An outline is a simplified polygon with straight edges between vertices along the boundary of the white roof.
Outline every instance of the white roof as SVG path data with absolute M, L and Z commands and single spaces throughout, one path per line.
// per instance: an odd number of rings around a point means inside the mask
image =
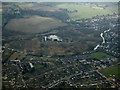
M 51 35 L 47 38 L 52 39 L 59 39 L 59 37 L 55 35 Z
M 29 63 L 31 68 L 33 68 L 34 67 L 32 63 Z

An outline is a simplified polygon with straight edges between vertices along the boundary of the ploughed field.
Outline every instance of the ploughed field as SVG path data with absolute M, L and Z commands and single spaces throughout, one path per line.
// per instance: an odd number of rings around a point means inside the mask
M 50 30 L 61 26 L 65 26 L 67 24 L 62 23 L 60 20 L 48 17 L 34 16 L 30 16 L 32 17 L 19 18 L 15 19 L 11 19 L 8 23 L 5 28 L 8 30 L 18 31 L 28 33 L 36 33 L 45 32 Z

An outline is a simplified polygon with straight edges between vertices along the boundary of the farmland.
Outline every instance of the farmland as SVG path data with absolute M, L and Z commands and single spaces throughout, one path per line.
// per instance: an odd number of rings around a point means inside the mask
M 60 26 L 62 26 L 66 25 L 59 20 L 51 18 L 45 17 L 36 16 L 32 16 L 32 17 L 25 18 L 13 19 L 9 21 L 5 28 L 8 30 L 21 31 L 22 32 L 37 33 L 49 31 L 51 29 L 56 28 Z
M 0 27 L 2 24 L 2 15 L 0 15 Z
M 116 76 L 119 80 L 120 78 L 120 74 L 119 73 L 120 69 L 120 65 L 116 66 L 115 66 L 99 71 L 107 77 L 110 77 L 110 75 L 115 75 L 115 78 Z
M 113 14 L 113 13 L 114 12 L 109 9 L 105 9 L 98 7 L 93 7 L 80 5 L 74 4 L 61 4 L 57 5 L 57 7 L 69 10 L 70 11 L 78 10 L 77 11 L 77 12 L 68 13 L 71 19 L 74 19 L 72 20 L 87 18 L 85 19 L 90 18 L 91 18 L 97 15 L 102 16 L 102 15 Z
M 2 24 L 2 10 L 0 5 L 0 27 Z
M 10 56 L 9 60 L 13 60 L 18 59 L 19 60 L 20 58 L 20 60 L 25 57 L 25 54 L 15 52 L 12 56 L 11 54 L 11 58 Z
M 22 8 L 28 7 L 32 7 L 34 5 L 31 3 L 17 3 L 15 4 Z

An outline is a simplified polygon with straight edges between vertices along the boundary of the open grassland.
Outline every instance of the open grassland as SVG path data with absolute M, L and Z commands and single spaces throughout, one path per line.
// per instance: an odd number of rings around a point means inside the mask
M 102 15 L 113 14 L 114 11 L 113 11 L 109 9 L 105 9 L 98 7 L 93 6 L 95 7 L 93 7 L 81 5 L 73 4 L 60 4 L 58 5 L 57 6 L 57 7 L 69 10 L 70 11 L 78 10 L 76 11 L 78 12 L 74 12 L 70 13 L 71 12 L 68 13 L 71 19 L 76 20 L 77 19 L 90 18 L 91 18 L 97 15 L 101 16 Z
M 60 26 L 62 26 L 66 25 L 59 20 L 47 17 L 33 16 L 31 17 L 25 18 L 13 19 L 9 21 L 5 28 L 8 30 L 21 31 L 22 32 L 33 33 L 37 33 L 49 31 L 51 29 L 56 28 Z
M 105 53 L 101 52 L 95 52 L 97 53 L 93 53 L 90 55 L 94 58 L 99 59 L 109 58 L 112 58 L 114 56 L 111 56 Z
M 120 79 L 120 72 L 119 74 L 120 69 L 120 65 L 116 66 L 115 66 L 99 71 L 107 77 L 110 77 L 110 75 L 115 75 L 116 78 Z

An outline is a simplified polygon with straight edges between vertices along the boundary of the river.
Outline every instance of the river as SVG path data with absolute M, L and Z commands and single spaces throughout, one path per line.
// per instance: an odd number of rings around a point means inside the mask
M 110 31 L 110 29 L 109 29 L 107 30 L 106 30 L 102 33 L 100 35 L 102 39 L 102 44 L 106 43 L 105 42 L 104 34 Z M 99 49 L 97 48 L 100 47 L 100 44 L 99 44 L 93 49 L 95 50 Z

